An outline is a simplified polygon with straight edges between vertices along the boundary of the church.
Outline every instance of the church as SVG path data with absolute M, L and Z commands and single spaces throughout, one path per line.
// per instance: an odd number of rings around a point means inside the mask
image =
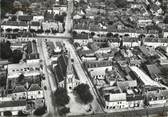
M 71 60 L 70 53 L 66 54 L 68 55 L 62 54 L 58 57 L 57 64 L 54 68 L 54 72 L 55 74 L 58 87 L 62 87 L 67 89 L 68 92 L 74 91 L 73 90 L 76 86 L 80 84 L 80 81 L 78 77 L 75 69 L 73 64 Z

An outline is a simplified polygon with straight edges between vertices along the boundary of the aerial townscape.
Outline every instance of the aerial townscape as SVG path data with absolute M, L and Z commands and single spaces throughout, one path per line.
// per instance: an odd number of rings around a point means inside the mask
M 0 116 L 21 116 L 36 117 L 40 116 L 45 117 L 137 117 L 168 117 L 168 0 L 1 0 L 0 41 Z

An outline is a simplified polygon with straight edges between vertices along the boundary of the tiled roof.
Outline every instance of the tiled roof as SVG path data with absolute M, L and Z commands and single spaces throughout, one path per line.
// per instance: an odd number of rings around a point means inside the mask
M 146 65 L 148 71 L 151 76 L 155 75 L 156 74 L 157 75 L 161 73 L 160 69 L 154 64 L 150 64 L 152 65 Z
M 33 18 L 33 16 L 29 15 L 22 15 L 17 18 L 21 21 L 31 21 Z
M 99 67 L 112 66 L 112 61 L 106 60 L 102 60 L 104 61 L 90 61 L 84 62 L 84 65 L 88 68 L 94 68 Z
M 23 87 L 25 86 L 16 86 L 13 92 L 13 93 L 26 92 L 27 90 Z
M 21 21 L 22 22 L 10 21 L 6 21 L 8 22 L 3 22 L 2 25 L 15 26 L 27 26 L 29 25 L 25 22 Z
M 133 96 L 128 96 L 126 97 L 127 101 L 132 101 L 139 100 L 143 100 L 145 98 L 141 95 L 135 95 Z
M 22 101 L 24 100 L 20 101 L 5 101 L 0 103 L 0 108 L 11 107 L 17 107 L 22 106 L 26 106 L 26 101 Z
M 32 24 L 29 25 L 34 26 L 40 26 L 40 22 L 36 22 L 38 21 L 34 22 L 36 21 L 30 23 Z
M 32 84 L 29 89 L 29 91 L 35 91 L 42 90 L 40 86 L 37 84 Z

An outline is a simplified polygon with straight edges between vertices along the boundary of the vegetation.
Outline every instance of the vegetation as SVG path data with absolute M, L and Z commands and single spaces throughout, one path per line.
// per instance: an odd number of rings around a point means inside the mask
M 22 58 L 22 54 L 21 50 L 17 50 L 17 49 L 13 51 L 12 54 L 12 62 L 15 63 L 19 63 Z
M 161 67 L 161 75 L 162 75 L 166 78 L 168 78 L 168 68 L 167 67 L 163 67 L 162 69 Z
M 10 111 L 5 111 L 4 114 L 4 116 L 12 116 L 12 112 Z
M 65 115 L 70 112 L 70 108 L 64 107 L 63 108 L 59 110 L 59 115 L 62 115 L 60 116 Z
M 80 99 L 82 103 L 87 104 L 92 102 L 93 100 L 93 96 L 90 91 L 89 89 L 89 85 L 87 84 L 82 84 L 84 83 L 81 84 L 76 87 L 75 88 L 74 90 L 77 95 Z
M 45 106 L 37 108 L 34 112 L 34 115 L 41 116 L 46 113 L 47 108 L 48 107 Z
M 25 114 L 21 111 L 19 111 L 18 114 L 18 116 L 23 116 L 21 117 L 26 116 L 28 115 L 26 114 Z
M 67 94 L 67 93 L 66 89 L 59 87 L 61 88 L 58 88 L 54 94 L 55 96 L 55 101 L 58 106 L 64 106 L 69 103 L 70 98 L 69 97 Z
M 22 73 L 18 78 L 19 79 L 16 81 L 21 82 L 24 80 L 25 77 Z
M 5 59 L 10 59 L 12 55 L 12 51 L 10 47 L 10 42 L 8 41 L 6 42 L 4 41 L 0 43 L 0 58 Z

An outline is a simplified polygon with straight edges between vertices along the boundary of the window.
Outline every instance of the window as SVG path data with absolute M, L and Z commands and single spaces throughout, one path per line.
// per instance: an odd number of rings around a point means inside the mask
M 38 95 L 39 94 L 42 92 L 38 91 Z

